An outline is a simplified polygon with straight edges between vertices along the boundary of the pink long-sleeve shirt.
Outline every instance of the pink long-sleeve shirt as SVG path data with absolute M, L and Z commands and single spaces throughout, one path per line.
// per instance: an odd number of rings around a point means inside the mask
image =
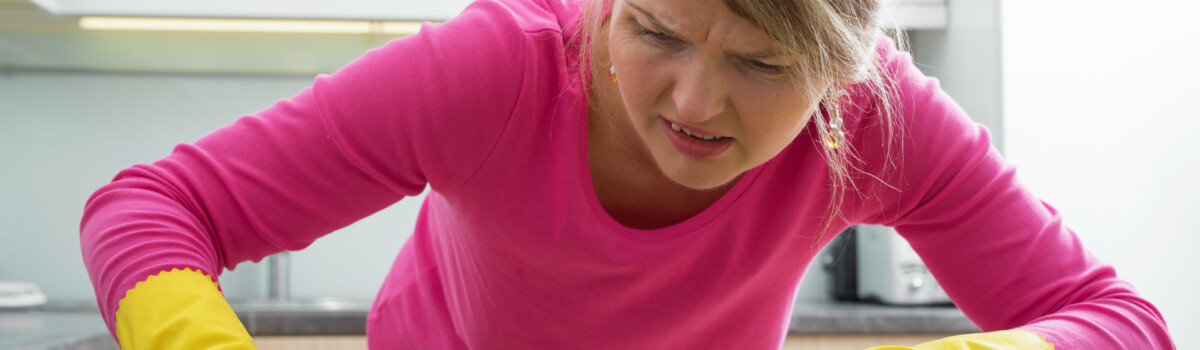
M 308 246 L 316 239 L 430 187 L 413 234 L 396 259 L 368 317 L 368 342 L 375 349 L 459 349 L 463 348 L 628 349 L 701 348 L 778 349 L 783 341 L 795 292 L 805 270 L 823 245 L 851 223 L 892 225 L 912 244 L 956 304 L 984 331 L 1022 327 L 1045 337 L 1059 349 L 1173 349 L 1161 314 L 1108 266 L 1088 253 L 1056 212 L 1022 187 L 979 126 L 911 62 L 910 57 L 881 40 L 879 52 L 898 82 L 898 117 L 904 124 L 903 140 L 888 147 L 876 122 L 876 98 L 853 87 L 844 128 L 866 171 L 879 174 L 892 188 L 860 174 L 852 179 L 862 192 L 846 192 L 842 220 L 823 226 L 831 198 L 830 179 L 814 129 L 808 128 L 775 158 L 747 172 L 723 197 L 694 217 L 663 229 L 641 230 L 622 226 L 602 209 L 593 190 L 588 160 L 586 85 L 570 72 L 578 49 L 569 43 L 579 5 L 561 0 L 481 0 L 447 24 L 423 26 L 420 34 L 389 42 L 292 97 L 176 149 L 163 160 L 126 169 L 88 200 L 80 229 L 83 253 L 104 319 L 112 330 L 118 303 L 137 282 L 174 267 L 194 267 L 215 276 L 241 262 Z M 883 172 L 890 148 L 897 168 Z

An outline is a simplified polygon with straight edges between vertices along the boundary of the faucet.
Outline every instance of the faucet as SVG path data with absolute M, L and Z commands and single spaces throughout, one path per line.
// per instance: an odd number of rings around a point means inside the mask
M 286 251 L 268 257 L 268 299 L 274 301 L 281 301 L 290 299 L 290 269 L 289 262 L 290 252 Z

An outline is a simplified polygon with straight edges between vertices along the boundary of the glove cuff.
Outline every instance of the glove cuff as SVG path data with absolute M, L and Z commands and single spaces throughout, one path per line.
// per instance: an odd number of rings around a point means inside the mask
M 164 271 L 136 284 L 118 304 L 115 328 L 122 349 L 199 349 L 206 348 L 241 349 L 255 349 L 252 339 L 227 302 L 211 277 L 198 270 L 176 268 L 169 271 Z

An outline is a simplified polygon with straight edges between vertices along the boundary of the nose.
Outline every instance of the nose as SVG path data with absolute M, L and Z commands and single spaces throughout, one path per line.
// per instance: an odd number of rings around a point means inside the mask
M 718 62 L 712 62 L 706 57 L 695 57 L 677 71 L 676 83 L 672 92 L 678 119 L 685 122 L 700 123 L 716 117 L 722 113 L 726 107 L 727 101 L 726 85 Z

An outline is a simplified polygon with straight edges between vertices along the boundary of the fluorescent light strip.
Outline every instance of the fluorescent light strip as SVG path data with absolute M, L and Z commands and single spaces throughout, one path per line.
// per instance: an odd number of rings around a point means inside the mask
M 408 21 L 361 21 L 327 20 L 238 19 L 126 17 L 100 17 L 86 16 L 79 19 L 79 26 L 86 30 L 175 31 L 214 32 L 287 33 L 346 34 L 366 34 L 411 35 L 419 31 L 421 23 Z

